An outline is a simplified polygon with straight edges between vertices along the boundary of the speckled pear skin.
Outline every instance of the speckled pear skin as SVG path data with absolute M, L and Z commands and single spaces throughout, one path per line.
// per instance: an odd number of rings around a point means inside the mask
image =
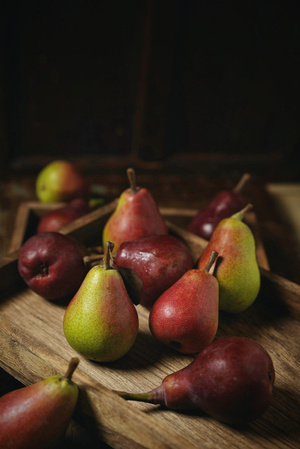
M 200 258 L 197 267 L 202 270 L 206 264 L 212 249 L 218 252 L 219 256 L 217 262 L 214 273 L 219 283 L 219 304 L 220 310 L 226 311 L 232 313 L 237 313 L 242 312 L 251 306 L 257 297 L 260 289 L 260 273 L 256 258 L 255 243 L 254 237 L 249 227 L 242 221 L 243 215 L 241 217 L 238 212 L 231 217 L 221 221 L 216 228 L 208 244 Z
M 98 265 L 90 269 L 77 293 L 69 304 L 66 310 L 63 322 L 63 329 L 67 340 L 71 347 L 83 356 L 91 360 L 102 362 L 108 362 L 118 359 L 127 353 L 134 343 L 138 332 L 138 315 L 134 305 L 129 297 L 121 276 L 119 272 L 115 269 L 106 269 L 102 266 Z
M 106 241 L 110 241 L 114 243 L 113 253 L 116 254 L 121 244 L 126 241 L 130 241 L 153 235 L 163 235 L 168 234 L 168 229 L 164 220 L 154 199 L 147 188 L 136 187 L 135 172 L 132 168 L 128 168 L 127 173 L 130 184 L 130 188 L 126 189 L 120 196 L 117 207 L 104 226 L 102 238 L 104 247 Z

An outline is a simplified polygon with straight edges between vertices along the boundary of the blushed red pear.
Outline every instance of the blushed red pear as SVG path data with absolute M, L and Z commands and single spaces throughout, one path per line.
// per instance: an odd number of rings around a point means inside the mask
M 168 346 L 182 353 L 189 354 L 197 353 L 209 344 L 214 338 L 218 329 L 219 307 L 219 289 L 218 282 L 214 276 L 209 272 L 215 261 L 218 255 L 215 251 L 211 251 L 211 256 L 204 270 L 192 269 L 188 271 L 174 284 L 160 296 L 154 304 L 149 316 L 149 325 L 151 332 L 156 339 Z
M 135 172 L 132 168 L 128 168 L 127 173 L 130 183 L 130 187 L 123 192 L 120 197 L 116 209 L 106 222 L 103 231 L 102 240 L 104 246 L 106 241 L 110 241 L 114 242 L 114 253 L 116 253 L 121 243 L 132 240 L 136 240 L 146 236 L 155 235 L 163 235 L 168 234 L 168 229 L 164 219 L 161 214 L 155 201 L 148 189 L 136 186 Z

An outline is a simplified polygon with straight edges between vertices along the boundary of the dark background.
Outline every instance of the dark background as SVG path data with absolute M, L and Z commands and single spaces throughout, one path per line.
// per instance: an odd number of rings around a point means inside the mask
M 195 173 L 236 175 L 241 172 L 250 171 L 269 181 L 299 181 L 299 170 L 296 162 L 300 147 L 299 78 L 299 51 L 300 41 L 299 2 L 287 0 L 126 0 L 10 1 L 3 1 L 1 8 L 0 138 L 2 174 L 23 172 L 36 173 L 46 162 L 59 157 L 78 161 L 86 172 L 100 172 L 108 169 L 121 170 L 133 163 L 142 170 L 188 170 Z

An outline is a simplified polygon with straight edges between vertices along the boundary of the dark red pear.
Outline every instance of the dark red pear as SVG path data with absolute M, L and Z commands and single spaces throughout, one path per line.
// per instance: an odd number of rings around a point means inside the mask
M 35 292 L 47 299 L 52 300 L 56 300 L 74 293 L 79 287 L 87 272 L 87 267 L 84 262 L 81 250 L 74 240 L 64 235 L 57 232 L 41 232 L 30 237 L 23 245 L 20 250 L 18 260 L 18 270 L 20 275 L 30 288 Z
M 192 268 L 194 264 L 190 253 L 186 245 L 181 240 L 174 236 L 168 235 L 153 235 L 136 240 L 125 242 L 121 244 L 115 258 L 116 265 L 126 268 L 134 269 L 143 283 L 143 289 L 140 300 L 140 304 L 150 309 L 158 297 L 178 280 L 184 273 Z
M 116 391 L 120 396 L 128 400 L 139 401 L 162 405 L 173 410 L 203 411 L 217 420 L 230 424 L 245 424 L 261 416 L 271 403 L 275 374 L 273 363 L 269 354 L 261 345 L 254 341 L 244 337 L 228 337 L 216 340 L 200 352 L 188 366 L 166 377 L 160 386 L 147 393 L 131 393 Z
M 218 256 L 218 252 L 212 251 L 211 256 L 206 266 L 203 270 L 192 269 L 188 271 L 174 284 L 159 297 L 153 306 L 149 316 L 149 325 L 151 332 L 156 339 L 168 346 L 182 353 L 189 354 L 197 353 L 213 341 L 215 337 L 218 327 L 219 315 L 219 288 L 217 279 L 209 272 Z
M 203 208 L 198 211 L 197 215 L 193 218 L 188 227 L 189 232 L 191 232 L 207 240 L 210 240 L 214 230 L 219 222 L 224 218 L 227 218 L 240 210 L 246 205 L 241 193 L 244 187 L 250 178 L 250 175 L 246 173 L 242 177 L 236 186 L 231 190 L 222 190 L 206 204 Z
M 71 201 L 66 205 L 51 211 L 47 212 L 39 221 L 37 228 L 37 232 L 53 232 L 58 230 L 58 229 L 90 211 L 89 205 L 87 201 L 81 198 L 78 198 Z
M 71 419 L 77 403 L 79 390 L 77 385 L 71 379 L 74 371 L 79 363 L 79 358 L 72 358 L 70 362 L 68 370 L 64 376 L 56 375 L 52 376 L 37 383 L 9 392 L 0 398 L 0 445 L 1 449 L 54 449 L 62 440 L 64 436 L 68 425 Z

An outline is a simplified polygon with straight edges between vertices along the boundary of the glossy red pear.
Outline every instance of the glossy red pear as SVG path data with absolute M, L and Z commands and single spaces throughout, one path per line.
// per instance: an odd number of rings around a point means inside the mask
M 190 253 L 186 245 L 176 237 L 169 235 L 154 235 L 135 240 L 122 243 L 115 257 L 115 262 L 122 267 L 134 269 L 143 283 L 143 291 L 140 300 L 140 304 L 150 309 L 158 297 L 171 286 L 187 271 L 193 268 L 194 264 Z
M 217 279 L 209 272 L 211 268 L 214 264 L 218 256 L 218 252 L 212 251 L 211 256 L 204 270 L 192 269 L 188 271 L 174 284 L 159 297 L 153 306 L 149 316 L 149 325 L 152 335 L 158 340 L 168 346 L 182 353 L 189 354 L 197 353 L 213 341 L 218 328 L 219 308 L 219 287 Z
M 222 190 L 207 204 L 200 210 L 198 211 L 197 215 L 193 218 L 188 227 L 189 232 L 191 232 L 207 240 L 210 240 L 214 230 L 219 222 L 224 218 L 226 218 L 237 212 L 245 206 L 245 202 L 241 194 L 242 190 L 250 178 L 250 174 L 245 173 L 233 190 Z
M 54 300 L 62 298 L 73 293 L 78 289 L 86 274 L 87 268 L 83 260 L 83 255 L 74 241 L 70 238 L 57 232 L 41 232 L 29 238 L 23 245 L 20 250 L 18 260 L 18 270 L 20 275 L 30 288 L 35 292 L 47 299 Z

